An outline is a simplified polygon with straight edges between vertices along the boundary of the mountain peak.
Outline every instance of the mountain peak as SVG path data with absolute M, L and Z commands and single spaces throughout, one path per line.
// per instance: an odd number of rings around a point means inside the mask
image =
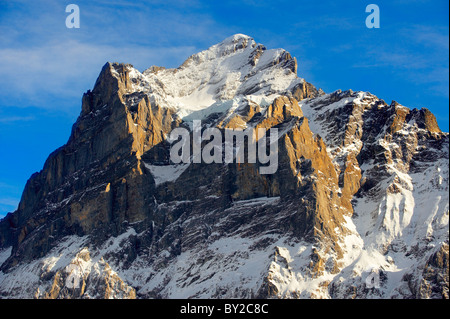
M 255 42 L 253 38 L 247 35 L 238 33 L 228 37 L 222 41 L 215 45 L 216 46 L 225 46 L 240 45 L 245 46 L 249 43 L 250 44 L 255 44 Z
M 139 90 L 150 95 L 160 103 L 179 110 L 182 118 L 194 112 L 208 108 L 217 103 L 232 100 L 241 100 L 245 96 L 255 96 L 264 97 L 269 103 L 278 96 L 291 94 L 292 90 L 305 80 L 297 76 L 297 61 L 285 49 L 267 49 L 264 45 L 256 43 L 251 37 L 243 34 L 235 34 L 205 50 L 191 56 L 179 67 L 175 69 L 164 69 L 151 67 L 140 74 L 137 70 L 134 74 L 136 78 L 135 82 L 141 82 Z
M 253 38 L 247 35 L 239 33 L 232 35 L 223 40 L 221 43 L 234 42 L 236 42 L 242 40 L 253 40 Z
M 18 209 L 0 221 L 0 296 L 12 298 L 108 298 L 273 298 L 448 298 L 448 272 L 449 134 L 440 132 L 434 117 L 428 110 L 410 110 L 394 101 L 390 106 L 371 93 L 348 90 L 325 94 L 296 75 L 296 59 L 283 49 L 267 49 L 246 35 L 237 34 L 190 57 L 178 68 L 152 67 L 141 73 L 128 63 L 106 63 L 93 89 L 83 95 L 81 113 L 74 125 L 68 142 L 50 154 L 41 171 L 31 176 L 26 185 Z M 171 132 L 178 128 L 186 134 L 185 145 L 196 142 L 198 130 L 187 130 L 193 119 L 202 119 L 202 157 L 213 143 L 207 140 L 207 129 L 214 129 L 214 144 L 209 154 L 218 152 L 220 161 L 195 161 L 195 155 L 179 165 L 172 160 Z M 260 129 L 267 133 L 257 139 L 258 161 L 250 161 L 250 135 L 246 144 L 232 142 L 236 152 L 244 151 L 245 163 L 223 161 L 229 130 Z M 268 148 L 276 157 L 276 171 L 271 174 L 261 174 L 262 160 Z

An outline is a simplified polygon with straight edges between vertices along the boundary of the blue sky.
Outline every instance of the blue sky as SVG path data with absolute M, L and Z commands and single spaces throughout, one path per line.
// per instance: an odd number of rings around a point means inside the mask
M 104 62 L 111 61 L 130 63 L 142 71 L 152 65 L 177 67 L 190 55 L 204 49 L 236 33 L 245 33 L 269 48 L 284 48 L 298 59 L 298 75 L 327 92 L 350 89 L 371 92 L 389 103 L 393 100 L 411 108 L 427 107 L 435 114 L 441 129 L 448 132 L 449 122 L 449 21 L 447 0 L 412 0 L 274 1 L 254 0 L 232 1 L 160 0 L 153 1 L 11 0 L 0 0 L 0 217 L 16 208 L 26 181 L 32 173 L 41 170 L 45 160 L 52 151 L 66 143 L 72 126 L 80 112 L 82 94 L 92 87 Z M 379 5 L 381 26 L 378 30 L 365 27 L 366 6 L 372 3 Z M 66 29 L 66 6 L 71 3 L 79 5 L 81 22 L 79 29 Z

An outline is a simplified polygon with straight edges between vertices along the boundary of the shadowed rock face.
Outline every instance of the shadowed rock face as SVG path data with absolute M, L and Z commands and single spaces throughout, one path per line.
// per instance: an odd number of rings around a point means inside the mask
M 107 63 L 103 68 L 93 89 L 83 95 L 81 111 L 67 143 L 50 155 L 41 171 L 32 175 L 26 185 L 18 209 L 0 221 L 1 295 L 5 297 L 30 296 L 39 298 L 230 297 L 346 298 L 355 297 L 448 297 L 448 228 L 448 198 L 442 192 L 448 189 L 448 172 L 442 171 L 448 161 L 448 133 L 440 132 L 435 117 L 427 110 L 410 110 L 393 101 L 390 106 L 370 93 L 349 91 L 326 94 L 296 76 L 298 62 L 283 50 L 267 50 L 247 36 L 236 35 L 209 49 L 191 57 L 177 70 L 152 67 L 141 74 L 129 64 Z M 205 127 L 217 127 L 223 134 L 227 129 L 260 128 L 278 128 L 278 168 L 275 174 L 260 174 L 261 163 L 195 163 L 175 165 L 169 159 L 170 143 L 166 140 L 173 128 L 189 128 L 193 115 L 199 115 Z M 383 269 L 389 281 L 389 271 L 403 271 L 405 280 L 375 293 L 366 289 L 359 264 L 367 252 L 361 242 L 375 250 L 369 259 Z M 72 264 L 84 267 L 79 289 L 70 291 L 66 284 Z M 411 199 L 424 195 L 437 206 L 428 215 L 417 203 L 410 208 Z M 25 266 L 40 279 L 18 281 L 24 288 L 9 283 Z M 435 167 L 439 169 L 426 188 L 416 184 L 418 176 Z M 404 256 L 413 256 L 419 265 L 408 273 Z M 209 106 L 194 107 L 191 96 L 200 104 L 213 99 Z M 189 101 L 190 116 L 186 117 L 182 99 Z M 426 231 L 419 227 L 421 217 L 429 222 Z M 396 258 L 391 264 L 378 255 Z M 339 279 L 340 275 L 348 274 L 346 282 Z M 232 103 L 227 103 L 229 94 L 234 94 Z

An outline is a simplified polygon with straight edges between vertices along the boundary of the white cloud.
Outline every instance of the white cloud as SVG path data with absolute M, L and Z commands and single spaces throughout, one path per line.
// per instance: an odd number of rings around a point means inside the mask
M 179 0 L 143 2 L 144 1 L 129 2 L 120 0 L 110 1 L 103 0 L 95 2 L 80 0 L 76 3 L 80 6 L 81 28 L 76 30 L 65 28 L 65 4 L 57 0 L 43 0 L 27 3 L 22 0 L 12 0 L 8 12 L 4 13 L 0 22 L 0 67 L 2 74 L 0 85 L 5 93 L 0 98 L 0 106 L 36 106 L 41 108 L 54 109 L 62 107 L 61 100 L 76 102 L 67 104 L 78 104 L 84 91 L 92 88 L 103 65 L 108 61 L 130 63 L 140 70 L 156 65 L 168 67 L 177 67 L 190 55 L 215 43 L 215 37 L 228 35 L 217 27 L 213 19 L 199 9 L 201 5 L 198 1 Z
M 16 198 L 6 197 L 4 198 L 0 198 L 0 205 L 11 207 L 13 207 L 13 209 L 17 208 L 17 206 L 20 200 Z
M 102 66 L 108 61 L 130 63 L 141 70 L 154 65 L 164 65 L 170 61 L 181 61 L 197 50 L 190 46 L 155 48 L 138 47 L 125 47 L 109 45 L 102 45 L 83 43 L 73 40 L 64 42 L 51 44 L 45 46 L 26 48 L 10 48 L 0 49 L 0 67 L 3 75 L 0 79 L 0 85 L 8 94 L 7 98 L 12 101 L 18 98 L 27 100 L 33 103 L 38 103 L 40 107 L 53 108 L 58 106 L 47 102 L 40 102 L 42 96 L 52 95 L 69 98 L 81 98 L 82 93 L 93 86 Z
M 34 119 L 34 117 L 30 116 L 7 116 L 5 117 L 0 117 L 0 123 L 11 123 L 21 121 L 29 121 Z
M 366 44 L 361 51 L 364 58 L 352 66 L 355 68 L 370 68 L 374 69 L 383 67 L 387 67 L 394 71 L 397 77 L 404 79 L 411 83 L 422 85 L 422 90 L 434 95 L 448 98 L 449 94 L 448 86 L 449 82 L 448 73 L 449 75 L 448 56 L 449 44 L 448 27 L 444 28 L 440 28 L 423 25 L 414 25 L 407 28 L 402 28 L 390 35 L 390 40 L 383 45 L 377 44 Z M 404 43 L 408 43 L 407 47 Z

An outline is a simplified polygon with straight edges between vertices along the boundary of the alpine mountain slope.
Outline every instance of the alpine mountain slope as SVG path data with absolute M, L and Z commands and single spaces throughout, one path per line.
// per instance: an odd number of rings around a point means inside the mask
M 394 101 L 389 104 L 368 92 L 338 91 L 327 94 L 297 75 L 297 60 L 283 49 L 267 49 L 246 35 L 236 34 L 202 52 L 192 55 L 176 70 L 153 66 L 141 73 L 130 64 L 106 63 L 93 88 L 83 95 L 81 112 L 66 144 L 50 154 L 41 171 L 32 175 L 26 184 L 18 209 L 0 220 L 0 297 L 5 298 L 449 298 L 449 134 L 440 131 L 433 113 L 425 109 L 410 109 Z M 278 128 L 278 168 L 275 174 L 260 174 L 260 163 L 173 163 L 170 159 L 169 133 L 178 126 L 192 131 L 193 120 L 201 120 L 202 128 L 235 129 L 258 128 Z

